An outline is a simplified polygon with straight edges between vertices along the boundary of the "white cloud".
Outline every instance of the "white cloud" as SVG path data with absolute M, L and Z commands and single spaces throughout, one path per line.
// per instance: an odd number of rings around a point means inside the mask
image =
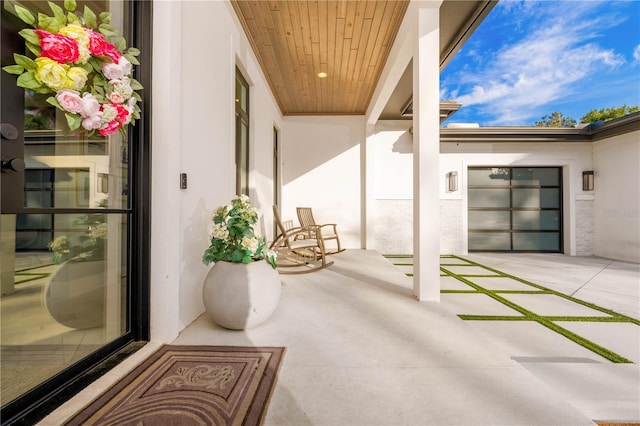
M 636 46 L 633 52 L 633 57 L 635 61 L 640 61 L 640 44 L 637 46 Z
M 604 25 L 610 25 L 614 20 L 604 17 L 589 19 L 593 15 L 588 7 L 551 11 L 542 18 L 537 19 L 537 28 L 531 27 L 526 37 L 510 45 L 504 45 L 482 69 L 458 74 L 455 79 L 464 83 L 456 100 L 464 106 L 473 105 L 499 118 L 495 123 L 506 124 L 520 124 L 532 115 L 534 108 L 565 98 L 575 92 L 578 83 L 604 70 L 613 69 L 625 63 L 623 56 L 612 50 L 600 47 L 594 40 L 597 36 L 597 27 Z M 633 53 L 637 60 L 640 56 L 640 46 Z M 591 2 L 568 2 L 574 5 L 583 5 Z

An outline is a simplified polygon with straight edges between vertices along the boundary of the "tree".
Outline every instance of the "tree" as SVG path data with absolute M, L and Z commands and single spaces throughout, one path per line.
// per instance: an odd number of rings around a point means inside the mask
M 538 127 L 574 127 L 576 123 L 574 119 L 570 117 L 566 117 L 560 112 L 555 111 L 550 115 L 546 115 L 542 117 L 541 121 L 536 121 L 535 125 Z
M 639 111 L 639 105 L 629 106 L 625 105 L 617 107 L 608 108 L 604 108 L 599 110 L 593 109 L 583 116 L 580 121 L 582 123 L 591 123 L 599 121 L 607 121 L 627 115 Z

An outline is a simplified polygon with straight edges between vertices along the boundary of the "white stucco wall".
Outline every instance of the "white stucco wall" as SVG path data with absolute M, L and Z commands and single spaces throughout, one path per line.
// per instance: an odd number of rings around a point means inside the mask
M 152 173 L 151 298 L 151 339 L 167 342 L 173 340 L 181 330 L 204 311 L 201 294 L 203 280 L 209 268 L 202 263 L 201 256 L 208 243 L 207 233 L 212 210 L 228 202 L 235 195 L 234 124 L 235 66 L 240 67 L 250 84 L 250 176 L 251 198 L 261 214 L 269 214 L 261 222 L 271 224 L 270 206 L 272 202 L 272 138 L 274 125 L 281 127 L 281 116 L 247 40 L 229 2 L 207 1 L 191 1 L 175 2 L 155 1 L 154 6 L 153 26 L 154 30 L 153 83 Z M 183 172 L 188 174 L 188 189 L 179 190 L 179 174 Z
M 305 116 L 303 117 L 286 117 L 283 122 L 282 141 L 282 202 L 280 207 L 282 220 L 292 219 L 297 226 L 296 206 L 312 207 L 315 220 L 320 223 L 336 223 L 341 243 L 344 248 L 363 248 L 361 228 L 362 185 L 363 161 L 362 147 L 365 137 L 365 116 Z
M 640 132 L 638 131 L 600 141 L 594 142 L 594 196 L 594 255 L 640 263 Z
M 467 254 L 467 192 L 466 187 L 468 167 L 481 166 L 550 166 L 563 168 L 563 201 L 564 253 L 572 255 L 591 255 L 591 237 L 587 233 L 593 231 L 593 218 L 588 215 L 594 197 L 592 193 L 582 191 L 582 171 L 593 168 L 593 143 L 519 143 L 500 142 L 496 143 L 440 143 L 440 210 L 441 224 L 440 245 L 442 254 L 456 253 Z M 370 173 L 375 176 L 370 191 L 368 234 L 369 247 L 385 253 L 404 253 L 410 246 L 408 238 L 411 234 L 398 229 L 397 223 L 405 223 L 409 230 L 412 225 L 411 212 L 404 212 L 410 204 L 412 181 L 409 172 L 412 168 L 410 122 L 394 121 L 380 121 L 375 127 L 374 135 L 369 137 L 368 147 L 374 152 L 369 157 Z M 458 191 L 446 192 L 446 174 L 453 171 L 458 172 Z M 383 226 L 388 223 L 395 223 L 393 227 Z

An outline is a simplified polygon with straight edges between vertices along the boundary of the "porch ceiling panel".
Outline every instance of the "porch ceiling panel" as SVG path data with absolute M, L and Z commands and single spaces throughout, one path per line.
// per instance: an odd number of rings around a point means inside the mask
M 409 4 L 409 0 L 283 0 L 230 0 L 248 38 L 280 108 L 283 115 L 314 115 L 365 114 Z M 440 60 L 442 69 L 495 4 L 497 0 L 444 0 L 440 10 Z M 395 104 L 406 104 L 411 94 L 411 81 L 406 88 L 398 87 Z M 401 116 L 400 108 L 393 107 L 393 115 Z M 326 79 L 317 77 L 320 72 L 327 73 Z
M 408 5 L 408 0 L 374 1 L 254 1 L 232 0 L 232 4 L 256 54 L 281 110 L 284 115 L 364 114 L 366 110 Z M 320 72 L 327 73 L 327 78 L 318 78 Z

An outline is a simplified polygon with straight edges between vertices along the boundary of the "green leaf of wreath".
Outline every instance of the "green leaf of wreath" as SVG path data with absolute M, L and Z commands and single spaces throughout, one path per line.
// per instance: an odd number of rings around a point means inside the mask
M 43 86 L 36 79 L 33 71 L 28 71 L 19 76 L 17 80 L 17 86 L 22 87 L 29 89 L 39 89 Z
M 26 44 L 26 48 L 37 57 L 40 56 L 41 52 L 41 49 L 39 45 L 36 45 L 32 43 L 27 42 Z
M 37 27 L 44 30 L 49 31 L 49 25 L 53 18 L 50 17 L 42 13 L 38 13 L 38 22 Z
M 66 11 L 72 12 L 76 10 L 77 5 L 75 0 L 64 0 L 64 7 Z
M 133 79 L 131 79 L 130 82 L 130 87 L 134 90 L 142 90 L 143 88 L 143 87 L 137 80 Z
M 75 66 L 79 66 L 79 67 L 84 69 L 89 73 L 93 72 L 94 69 L 90 63 L 86 63 L 82 64 L 78 64 Z
M 25 68 L 19 65 L 9 65 L 11 66 L 6 66 L 2 68 L 4 71 L 10 74 L 19 75 L 23 73 Z
M 89 63 L 96 72 L 100 72 L 102 71 L 102 67 L 103 61 L 97 58 L 92 56 L 89 60 Z
M 37 69 L 37 66 L 34 60 L 26 56 L 15 53 L 14 54 L 14 60 L 16 64 L 21 66 L 28 70 L 32 70 L 33 71 Z
M 98 74 L 94 76 L 94 81 L 93 79 L 94 85 L 100 86 L 104 86 L 106 84 L 106 80 L 105 77 L 100 74 Z
M 69 12 L 67 15 L 67 19 L 69 24 L 75 23 L 76 24 L 82 25 L 82 22 L 76 14 Z
M 79 128 L 81 124 L 82 118 L 82 117 L 76 114 L 65 113 L 65 116 L 70 130 L 75 130 Z
M 111 13 L 109 12 L 101 12 L 99 16 L 100 21 L 106 24 L 110 23 L 111 19 Z
M 132 47 L 130 47 L 127 51 L 128 54 L 135 56 L 139 56 L 141 52 L 140 51 L 139 49 Z
M 21 20 L 29 25 L 33 26 L 35 23 L 35 18 L 33 14 L 28 10 L 25 8 L 18 5 L 15 5 L 15 9 L 16 13 Z
M 34 44 L 39 45 L 40 41 L 40 37 L 36 34 L 34 30 L 30 29 L 24 29 L 18 32 L 18 34 L 22 36 L 26 41 Z
M 63 8 L 62 8 L 56 4 L 50 1 L 49 0 L 48 4 L 53 13 L 56 20 L 60 20 L 64 21 L 63 26 L 66 24 L 66 19 L 65 14 Z
M 66 18 L 64 17 L 61 19 L 57 17 L 56 17 L 51 20 L 50 26 L 49 24 L 50 32 L 54 33 L 57 33 L 62 27 L 66 26 Z
M 48 98 L 47 97 L 46 102 L 53 106 L 62 111 L 65 111 L 59 103 L 55 97 L 52 96 Z
M 126 40 L 124 37 L 120 36 L 115 39 L 114 42 L 115 47 L 120 51 L 124 51 L 126 48 Z
M 106 37 L 110 37 L 117 36 L 118 34 L 112 26 L 108 24 L 101 24 L 99 27 L 99 32 L 105 36 Z
M 136 92 L 135 91 L 132 95 L 132 97 L 136 99 L 137 101 L 141 102 L 142 100 L 141 96 Z
M 84 13 L 85 25 L 90 28 L 94 30 L 97 26 L 97 18 L 94 12 L 87 6 L 86 5 L 84 9 Z
M 136 57 L 127 53 L 128 54 L 124 54 L 124 56 L 131 64 L 136 65 L 140 65 L 140 64 Z

